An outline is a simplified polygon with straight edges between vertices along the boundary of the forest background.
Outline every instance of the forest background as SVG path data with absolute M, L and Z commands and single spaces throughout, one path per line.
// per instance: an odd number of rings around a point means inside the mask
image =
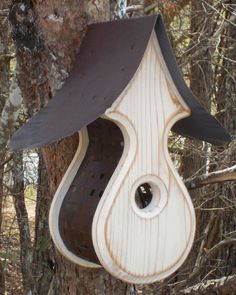
M 153 294 L 158 295 L 181 294 L 210 294 L 231 295 L 236 294 L 236 194 L 235 180 L 236 176 L 236 133 L 236 5 L 234 1 L 200 0 L 168 0 L 164 1 L 144 0 L 137 1 L 107 0 L 0 0 L 0 7 L 0 251 L 0 295 L 70 295 L 87 294 L 106 295 Z M 186 82 L 200 101 L 222 124 L 232 136 L 232 143 L 218 148 L 206 143 L 177 136 L 171 133 L 169 139 L 169 151 L 174 163 L 190 192 L 195 209 L 197 220 L 197 231 L 193 248 L 188 258 L 182 267 L 170 277 L 161 282 L 146 286 L 128 285 L 112 277 L 103 270 L 86 270 L 70 263 L 55 250 L 48 231 L 48 211 L 55 191 L 74 154 L 78 144 L 78 139 L 76 135 L 44 148 L 15 153 L 9 150 L 9 140 L 14 131 L 48 102 L 67 76 L 72 66 L 88 24 L 123 17 L 132 17 L 162 13 L 177 60 Z

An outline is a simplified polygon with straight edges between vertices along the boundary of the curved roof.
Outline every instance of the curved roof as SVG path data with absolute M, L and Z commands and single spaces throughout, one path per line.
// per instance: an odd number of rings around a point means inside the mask
M 172 130 L 185 136 L 197 138 L 218 145 L 230 141 L 230 137 L 220 123 L 205 110 L 194 96 L 184 81 L 173 54 L 165 29 L 162 17 L 159 15 L 103 23 L 93 24 L 89 27 L 70 75 L 53 99 L 14 134 L 11 140 L 11 146 L 12 150 L 16 150 L 39 147 L 46 145 L 73 134 L 99 117 L 106 111 L 119 96 L 128 84 L 134 75 L 142 59 L 152 32 L 154 28 L 161 48 L 162 53 L 172 78 L 180 94 L 191 109 L 191 116 L 179 121 L 173 126 Z

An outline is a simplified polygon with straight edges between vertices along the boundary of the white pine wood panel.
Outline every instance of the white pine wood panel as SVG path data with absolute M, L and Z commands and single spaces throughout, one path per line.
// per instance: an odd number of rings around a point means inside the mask
M 156 38 L 153 33 L 141 64 L 132 81 L 120 97 L 106 113 L 107 118 L 116 122 L 120 127 L 124 135 L 125 143 L 125 152 L 103 195 L 96 211 L 93 223 L 93 240 L 96 252 L 102 264 L 109 272 L 123 280 L 135 283 L 150 283 L 164 278 L 172 273 L 182 264 L 189 252 L 193 241 L 195 229 L 195 219 L 194 210 L 190 198 L 171 161 L 167 150 L 168 132 L 175 122 L 188 115 L 190 111 L 178 93 L 171 79 L 160 52 Z M 152 202 L 146 209 L 141 210 L 136 207 L 134 200 L 134 191 L 142 182 L 149 182 L 156 185 L 166 197 L 161 199 L 162 208 L 152 208 Z M 149 206 L 151 211 L 147 213 Z

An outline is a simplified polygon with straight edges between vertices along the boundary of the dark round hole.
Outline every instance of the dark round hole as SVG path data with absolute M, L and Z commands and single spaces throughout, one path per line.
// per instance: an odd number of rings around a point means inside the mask
M 153 197 L 151 185 L 148 183 L 143 183 L 136 189 L 135 194 L 135 202 L 139 209 L 143 209 L 147 207 L 151 202 Z

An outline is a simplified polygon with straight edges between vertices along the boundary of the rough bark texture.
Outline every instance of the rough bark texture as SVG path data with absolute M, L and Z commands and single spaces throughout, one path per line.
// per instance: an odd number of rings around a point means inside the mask
M 3 186 L 3 171 L 1 168 L 0 173 L 0 232 L 3 232 L 1 231 L 2 223 L 2 216 L 3 198 L 3 193 L 4 195 Z M 5 293 L 5 280 L 4 265 L 1 260 L 0 262 L 0 295 L 4 295 Z M 1 246 L 1 240 L 0 241 L 0 248 Z M 1 239 L 1 235 L 0 234 L 0 239 Z
M 0 16 L 0 27 L 1 25 L 0 34 L 0 74 L 1 72 L 0 78 L 1 84 L 0 82 L 1 87 L 0 96 L 0 112 L 2 112 L 5 102 L 6 98 L 8 95 L 9 82 L 10 70 L 10 60 L 8 56 L 9 50 L 8 45 L 9 47 L 9 24 L 7 20 L 6 16 Z M 1 1 L 0 6 L 0 10 L 3 10 L 7 8 L 8 2 L 9 1 Z
M 3 111 L 6 99 L 8 97 L 9 91 L 10 64 L 10 60 L 8 56 L 9 50 L 9 24 L 7 20 L 6 15 L 0 15 L 0 111 L 1 117 Z M 3 183 L 4 169 L 4 165 L 0 167 L 0 232 L 1 234 L 2 221 L 2 216 L 3 196 L 4 192 Z M 0 256 L 0 295 L 5 295 L 5 282 L 4 265 L 4 261 Z M 6 143 L 5 138 L 0 138 L 0 163 L 3 163 L 5 161 L 6 153 Z M 0 10 L 3 11 L 8 8 L 8 0 L 4 0 L 0 2 Z M 2 123 L 0 120 L 0 133 L 2 133 Z M 1 235 L 0 236 L 0 250 L 1 248 Z
M 33 247 L 33 255 L 32 270 L 33 274 L 34 282 L 32 286 L 32 295 L 42 295 L 47 294 L 50 284 L 52 278 L 54 273 L 54 259 L 53 248 L 49 232 L 48 223 L 48 210 L 50 206 L 51 198 L 48 188 L 48 177 L 44 162 L 41 153 L 39 153 L 38 177 L 37 198 L 35 214 L 35 237 Z
M 200 58 L 193 59 L 190 64 L 189 76 L 190 84 L 190 88 L 206 109 L 211 110 L 211 106 L 210 104 L 212 92 L 212 80 L 211 57 L 208 46 L 205 47 L 204 41 L 198 46 L 205 48 Z M 182 174 L 184 179 L 203 173 L 207 172 L 206 166 L 208 145 L 196 140 L 186 139 L 185 144 L 186 153 L 182 156 Z M 210 19 L 205 19 L 205 13 L 199 1 L 192 0 L 191 3 L 191 19 L 190 30 L 192 38 L 189 47 L 193 48 L 198 45 L 198 40 L 203 40 L 207 36 L 212 34 L 212 27 Z M 197 226 L 196 231 L 195 242 L 188 260 L 186 262 L 187 270 L 191 265 L 195 265 L 193 268 L 195 271 L 198 267 L 199 261 L 202 255 L 205 244 L 205 240 L 201 238 L 205 228 L 205 222 L 202 221 L 209 219 L 209 212 L 196 211 L 196 220 Z M 199 202 L 204 199 L 205 194 L 207 194 L 207 188 L 205 189 L 199 189 L 190 192 L 192 200 L 195 206 L 198 206 Z M 204 32 L 204 36 L 203 38 L 202 32 Z
M 23 288 L 25 295 L 31 290 L 31 286 L 33 282 L 32 276 L 32 272 L 28 270 L 32 269 L 32 249 L 30 229 L 27 210 L 26 207 L 24 195 L 24 181 L 23 158 L 23 154 L 20 152 L 14 154 L 13 159 L 13 167 L 12 172 L 13 184 L 12 193 L 14 205 L 16 213 L 17 219 L 20 235 L 20 257 L 21 269 L 23 281 Z
M 13 25 L 13 34 L 17 48 L 17 57 L 20 69 L 18 77 L 21 89 L 30 114 L 37 110 L 46 103 L 60 86 L 64 78 L 67 76 L 85 33 L 87 24 L 96 21 L 108 20 L 110 13 L 108 0 L 82 1 L 71 0 L 29 1 L 25 1 L 14 1 L 10 14 L 10 18 Z M 103 270 L 92 271 L 83 269 L 68 262 L 55 251 L 55 262 L 54 269 L 55 273 L 52 282 L 49 293 L 50 295 L 83 294 L 81 295 L 92 294 L 117 294 L 125 294 L 127 286 L 123 283 L 116 280 L 109 275 Z M 78 137 L 76 136 L 63 140 L 59 143 L 43 149 L 42 152 L 48 174 L 49 192 L 52 197 L 73 156 L 78 144 Z M 45 208 L 45 215 L 46 217 L 48 208 Z
M 224 160 L 223 164 L 227 166 L 236 162 L 236 148 L 235 144 L 236 128 L 235 106 L 236 102 L 236 73 L 235 69 L 236 57 L 235 45 L 236 35 L 236 19 L 234 22 L 228 26 L 224 32 L 225 35 L 222 37 L 222 41 L 226 48 L 227 59 L 223 59 L 223 65 L 221 72 L 219 95 L 217 97 L 217 101 L 219 104 L 219 108 L 223 104 L 225 105 L 225 109 L 221 113 L 220 118 L 232 135 L 232 143 L 229 148 L 223 153 Z M 235 236 L 236 217 L 234 213 L 235 212 L 236 196 L 236 189 L 235 182 L 232 182 L 218 188 L 222 196 L 220 201 L 225 203 L 229 210 L 225 210 L 220 216 L 218 234 L 220 238 L 226 238 Z M 224 274 L 227 275 L 234 274 L 236 269 L 236 245 L 231 245 L 222 250 L 216 258 L 224 262 Z M 230 17 L 229 13 L 226 17 Z M 227 72 L 227 74 L 223 73 Z

